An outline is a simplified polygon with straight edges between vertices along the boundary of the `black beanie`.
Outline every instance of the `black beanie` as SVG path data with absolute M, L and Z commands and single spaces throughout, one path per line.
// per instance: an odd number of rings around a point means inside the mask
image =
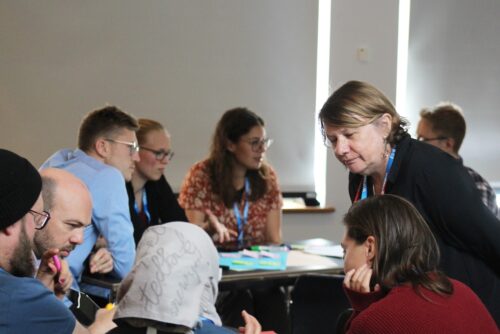
M 32 164 L 27 160 L 14 153 L 0 148 L 0 231 L 15 223 L 27 214 L 37 200 L 40 194 L 42 186 L 41 176 Z

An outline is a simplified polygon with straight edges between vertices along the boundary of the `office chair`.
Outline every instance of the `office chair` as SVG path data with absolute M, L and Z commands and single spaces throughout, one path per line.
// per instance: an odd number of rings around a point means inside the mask
M 291 299 L 290 312 L 292 328 L 292 334 L 308 334 L 312 333 L 319 334 L 340 334 L 347 319 L 345 313 L 340 319 L 342 323 L 337 324 L 340 315 L 350 307 L 349 301 L 345 295 L 342 287 L 344 276 L 340 275 L 314 274 L 307 274 L 298 278 L 291 293 Z

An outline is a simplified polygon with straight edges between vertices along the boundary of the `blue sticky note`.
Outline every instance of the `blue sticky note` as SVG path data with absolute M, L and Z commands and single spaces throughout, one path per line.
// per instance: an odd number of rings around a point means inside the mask
M 286 270 L 287 264 L 287 260 L 288 252 L 275 252 L 274 254 L 279 255 L 275 258 L 262 258 L 264 257 L 256 258 L 242 255 L 240 258 L 228 257 L 223 253 L 219 253 L 219 265 L 228 267 L 232 270 L 238 271 L 251 270 Z

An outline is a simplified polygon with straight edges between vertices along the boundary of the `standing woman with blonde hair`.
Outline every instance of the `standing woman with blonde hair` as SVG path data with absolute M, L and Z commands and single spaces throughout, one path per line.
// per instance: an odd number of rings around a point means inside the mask
M 139 128 L 136 134 L 140 150 L 139 151 L 140 161 L 135 161 L 135 169 L 130 182 L 126 183 L 129 200 L 129 208 L 131 217 L 134 227 L 134 238 L 137 245 L 146 229 L 151 226 L 173 221 L 187 221 L 184 211 L 179 205 L 170 185 L 163 174 L 166 167 L 171 160 L 174 154 L 171 148 L 171 139 L 170 135 L 164 127 L 159 122 L 149 119 L 138 119 Z
M 454 158 L 435 147 L 411 138 L 406 131 L 406 121 L 401 118 L 388 98 L 374 86 L 364 82 L 349 81 L 334 92 L 325 103 L 319 115 L 326 143 L 331 146 L 337 159 L 349 170 L 349 193 L 352 201 L 356 202 L 371 196 L 381 194 L 393 194 L 401 196 L 411 202 L 425 219 L 437 240 L 441 252 L 440 267 L 447 275 L 468 285 L 481 299 L 498 324 L 500 324 L 500 244 L 498 240 L 500 233 L 500 222 L 483 203 L 473 181 L 463 166 Z
M 214 134 L 209 157 L 193 166 L 185 177 L 181 190 L 179 200 L 190 222 L 201 226 L 212 236 L 218 248 L 233 250 L 260 244 L 281 244 L 282 198 L 275 171 L 264 161 L 266 152 L 272 141 L 267 137 L 263 119 L 247 108 L 235 108 L 225 112 L 218 123 Z M 288 332 L 286 296 L 279 285 L 264 289 L 237 290 L 222 294 L 218 302 L 218 308 L 224 324 L 234 327 L 242 326 L 241 310 L 245 309 L 256 316 L 262 324 L 264 329 L 271 329 L 284 334 Z

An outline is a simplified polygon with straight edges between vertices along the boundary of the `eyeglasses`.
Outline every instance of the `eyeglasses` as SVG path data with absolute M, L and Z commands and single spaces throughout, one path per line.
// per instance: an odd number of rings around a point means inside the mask
M 270 147 L 273 142 L 273 139 L 267 138 L 263 138 L 265 139 L 258 139 L 244 140 L 251 145 L 251 147 L 252 151 L 257 152 L 258 152 L 261 150 L 266 150 Z
M 166 151 L 164 150 L 155 150 L 141 146 L 140 147 L 141 150 L 145 150 L 151 152 L 155 155 L 155 159 L 159 161 L 163 161 L 166 157 L 167 159 L 167 161 L 171 161 L 174 155 L 174 152 L 171 150 Z
M 130 151 L 130 155 L 132 155 L 138 152 L 139 152 L 139 146 L 137 142 L 138 141 L 130 142 L 124 141 L 106 138 L 105 140 L 110 142 L 122 144 L 128 146 Z
M 434 141 L 439 140 L 443 140 L 448 139 L 448 137 L 442 136 L 431 138 L 426 138 L 422 136 L 418 136 L 418 140 L 424 142 Z
M 43 229 L 50 219 L 51 218 L 50 213 L 46 211 L 38 212 L 34 210 L 29 210 L 29 214 L 30 213 L 33 215 L 35 223 L 36 226 L 34 227 L 38 230 L 39 230 Z

